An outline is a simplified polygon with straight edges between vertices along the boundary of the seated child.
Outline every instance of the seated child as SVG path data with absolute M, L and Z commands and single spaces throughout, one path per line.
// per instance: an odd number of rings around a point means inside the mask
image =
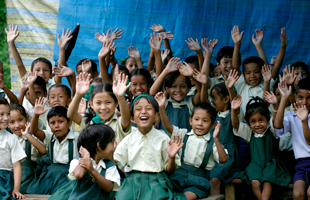
M 1 193 L 0 194 L 0 198 L 5 200 L 10 199 L 21 198 L 25 198 L 20 192 L 20 187 L 22 175 L 22 170 L 20 162 L 26 158 L 26 155 L 22 147 L 15 136 L 6 130 L 10 119 L 10 111 L 9 104 L 5 98 L 0 97 L 0 153 L 0 189 Z

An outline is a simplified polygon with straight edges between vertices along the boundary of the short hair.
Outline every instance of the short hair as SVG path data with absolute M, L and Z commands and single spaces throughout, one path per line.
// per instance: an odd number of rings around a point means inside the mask
M 259 57 L 255 56 L 253 56 L 246 58 L 243 62 L 242 67 L 242 71 L 244 74 L 245 66 L 246 65 L 250 63 L 255 63 L 260 66 L 261 69 L 264 64 L 265 64 L 263 60 Z
M 35 81 L 34 80 L 34 85 L 36 85 L 42 88 L 42 89 L 45 95 L 47 93 L 46 84 L 45 80 L 43 80 L 45 79 L 39 76 L 38 75 Z
M 303 89 L 304 90 L 309 90 L 310 92 L 310 78 L 303 78 L 305 79 L 301 79 L 298 83 L 297 87 L 296 88 L 296 94 L 297 94 L 299 90 Z
M 217 56 L 217 61 L 219 64 L 222 59 L 223 58 L 232 58 L 233 56 L 234 47 L 230 46 L 226 46 L 222 48 L 218 51 Z M 239 60 L 241 63 L 241 54 L 239 54 Z
M 41 57 L 36 59 L 32 62 L 31 67 L 31 72 L 33 72 L 34 65 L 39 62 L 42 62 L 48 65 L 50 70 L 50 73 L 52 73 L 52 65 L 50 61 L 45 58 Z
M 193 117 L 195 112 L 199 109 L 205 110 L 210 116 L 211 118 L 211 123 L 213 124 L 215 122 L 217 114 L 217 112 L 215 108 L 209 104 L 205 102 L 201 102 L 203 103 L 198 103 L 198 104 L 194 106 L 191 116 L 191 118 Z
M 96 62 L 92 61 L 94 60 L 89 59 L 91 62 L 91 67 L 92 73 L 97 72 L 97 66 Z M 86 57 L 85 59 L 83 59 L 79 61 L 78 62 L 76 66 L 76 70 L 79 65 L 83 65 L 82 64 L 86 59 L 87 61 Z
M 189 63 L 191 63 L 199 65 L 199 61 L 197 56 L 191 56 L 187 57 L 184 61 L 184 62 Z
M 49 120 L 49 119 L 55 116 L 64 117 L 69 123 L 70 119 L 67 116 L 67 108 L 66 108 L 62 106 L 57 106 L 52 108 L 51 108 L 48 113 L 47 118 L 48 122 Z
M 157 102 L 154 98 L 153 96 L 147 95 L 142 95 L 135 97 L 135 98 L 131 104 L 130 105 L 131 116 L 133 116 L 133 114 L 134 106 L 143 98 L 147 100 L 148 102 L 149 103 L 153 105 L 155 112 L 155 113 L 159 112 L 159 106 Z
M 164 81 L 164 86 L 170 88 L 171 88 L 173 84 L 179 76 L 180 74 L 180 73 L 177 69 L 177 71 L 172 72 L 167 75 Z M 191 82 L 189 77 L 185 76 L 185 78 L 186 84 L 189 89 L 191 88 Z
M 71 91 L 69 87 L 63 84 L 59 83 L 53 85 L 49 88 L 49 92 L 52 88 L 62 88 L 66 94 L 67 94 L 68 98 L 71 98 Z
M 309 77 L 309 68 L 307 64 L 303 62 L 299 61 L 294 63 L 290 66 L 293 67 L 296 69 L 300 67 L 303 69 L 301 70 L 307 73 L 307 77 Z
M 90 157 L 92 157 L 96 154 L 97 144 L 99 141 L 99 145 L 102 150 L 104 150 L 108 144 L 114 140 L 115 136 L 115 134 L 112 128 L 107 125 L 103 124 L 92 124 L 94 125 L 89 125 L 85 128 L 83 129 L 79 135 L 77 142 L 77 145 L 78 151 L 82 145 L 90 154 Z
M 215 90 L 220 97 L 223 98 L 227 96 L 229 97 L 229 93 L 226 87 L 225 82 L 224 82 L 217 84 L 212 88 L 210 93 L 212 97 L 212 91 Z M 229 110 L 231 105 L 230 103 L 230 99 L 227 106 L 227 107 Z
M 146 80 L 148 89 L 150 88 L 152 84 L 152 80 L 151 75 L 149 71 L 143 68 L 136 68 L 132 70 L 130 74 L 131 76 L 131 78 L 136 75 L 142 75 Z
M 94 79 L 90 82 L 91 84 L 95 82 L 102 83 L 103 83 L 103 81 L 101 77 L 94 77 L 96 78 L 92 78 Z
M 28 115 L 25 109 L 22 105 L 18 104 L 14 103 L 16 104 L 11 104 L 10 107 L 10 111 L 15 110 L 19 111 L 19 113 L 25 117 L 26 119 Z
M 259 97 L 255 96 L 257 97 L 252 97 L 249 101 L 246 106 L 245 119 L 248 124 L 249 124 L 249 118 L 253 115 L 257 113 L 261 114 L 261 115 L 266 117 L 267 118 L 267 122 L 269 122 L 270 118 L 270 115 L 268 107 L 265 101 Z
M 119 65 L 119 73 L 122 72 L 124 72 L 125 75 L 127 75 L 129 80 L 130 80 L 131 75 L 128 69 L 123 65 Z M 113 75 L 116 67 L 113 67 L 111 70 L 110 75 L 110 79 L 113 80 Z
M 3 97 L 0 97 L 0 105 L 8 105 L 9 107 L 9 104 L 7 100 Z

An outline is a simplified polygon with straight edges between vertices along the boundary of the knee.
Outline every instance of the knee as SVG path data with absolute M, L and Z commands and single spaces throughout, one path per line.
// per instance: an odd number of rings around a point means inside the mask
M 252 180 L 251 183 L 252 187 L 256 188 L 260 188 L 261 184 L 258 180 Z
M 296 200 L 304 200 L 305 198 L 305 193 L 303 191 L 299 190 L 294 190 L 293 193 L 293 199 Z M 307 193 L 309 199 L 309 194 L 307 191 Z
M 211 187 L 214 186 L 212 187 L 216 186 L 219 186 L 221 182 L 218 178 L 212 178 L 210 181 Z

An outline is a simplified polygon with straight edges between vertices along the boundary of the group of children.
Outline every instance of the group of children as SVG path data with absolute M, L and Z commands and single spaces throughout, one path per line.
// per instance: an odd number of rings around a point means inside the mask
M 270 199 L 274 186 L 286 186 L 292 181 L 294 185 L 294 199 L 310 198 L 310 188 L 307 182 L 310 171 L 310 137 L 309 122 L 310 100 L 309 69 L 305 63 L 297 62 L 285 68 L 282 75 L 279 74 L 288 41 L 287 34 L 284 27 L 280 33 L 281 45 L 278 55 L 269 64 L 262 47 L 263 32 L 257 29 L 252 39 L 259 56 L 253 56 L 241 61 L 240 48 L 243 35 L 235 25 L 230 33 L 235 47 L 225 46 L 218 51 L 216 67 L 210 63 L 211 57 L 218 40 L 201 39 L 201 43 L 191 38 L 186 41 L 190 49 L 196 52 L 197 56 L 191 56 L 181 62 L 179 58 L 173 56 L 169 41 L 174 37 L 160 25 L 155 24 L 150 27 L 154 31 L 149 40 L 151 49 L 147 69 L 143 67 L 138 48 L 128 47 L 128 54 L 119 65 L 114 56 L 116 49 L 114 40 L 121 38 L 122 30 L 117 30 L 102 35 L 96 33 L 96 39 L 103 44 L 98 56 L 100 71 L 95 62 L 89 59 L 83 59 L 76 64 L 76 74 L 65 62 L 65 47 L 72 37 L 69 29 L 57 37 L 59 48 L 59 59 L 55 68 L 46 58 L 38 58 L 31 64 L 31 72 L 27 72 L 15 46 L 14 41 L 18 36 L 17 26 L 11 25 L 6 31 L 8 44 L 21 76 L 21 88 L 18 98 L 3 84 L 3 65 L 0 66 L 0 140 L 0 192 L 2 199 L 24 198 L 24 194 L 50 194 L 52 199 L 189 199 L 204 198 L 211 194 L 221 194 L 221 183 L 227 183 L 235 179 L 240 179 L 251 186 L 256 199 Z M 291 179 L 290 165 L 285 165 L 279 157 L 280 151 L 289 152 L 293 149 L 296 162 L 295 172 Z M 60 82 L 63 76 L 67 78 L 70 88 Z M 161 42 L 164 41 L 165 51 L 161 52 Z M 108 73 L 109 65 L 113 69 Z

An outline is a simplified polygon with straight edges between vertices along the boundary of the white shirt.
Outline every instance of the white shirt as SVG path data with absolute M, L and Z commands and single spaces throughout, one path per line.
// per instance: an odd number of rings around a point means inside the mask
M 77 148 L 77 141 L 79 134 L 80 133 L 74 132 L 71 129 L 63 141 L 60 144 L 58 138 L 52 133 L 45 130 L 44 129 L 45 136 L 44 143 L 47 149 L 50 149 L 51 141 L 51 140 L 56 142 L 54 142 L 53 155 L 53 163 L 68 164 L 69 164 L 69 156 L 68 143 L 69 143 L 68 139 L 73 139 L 73 158 L 78 158 L 79 156 L 79 154 Z
M 170 98 L 165 101 L 165 109 L 170 101 L 171 102 L 174 109 L 175 108 L 181 108 L 181 106 L 186 105 L 188 107 L 190 115 L 192 113 L 194 106 L 192 102 L 193 98 L 194 97 L 190 97 L 190 98 L 186 100 L 184 99 L 183 101 L 179 102 L 176 101 L 170 97 Z
M 167 135 L 157 130 L 153 127 L 150 132 L 145 135 L 142 134 L 138 129 L 127 136 L 119 143 L 114 153 L 114 157 L 115 161 L 121 170 L 127 165 L 133 170 L 144 172 L 152 172 L 157 173 L 161 172 L 165 170 L 168 164 L 169 157 L 167 151 L 167 146 L 170 139 Z M 177 168 L 181 165 L 179 156 L 177 154 L 175 157 L 175 164 Z
M 113 187 L 113 191 L 118 191 L 120 188 L 120 183 L 121 179 L 117 169 L 116 165 L 114 165 L 107 169 L 105 173 L 105 177 L 106 179 L 111 181 L 114 183 Z M 70 180 L 75 180 L 76 178 L 73 173 L 75 168 L 79 165 L 79 160 L 77 159 L 73 159 L 70 163 L 69 173 L 68 176 Z M 100 174 L 102 169 L 106 169 L 106 165 L 104 161 L 101 159 L 98 163 L 98 165 L 91 157 L 91 161 L 94 169 Z
M 0 166 L 0 170 L 4 170 L 11 171 L 13 170 L 13 163 L 20 161 L 20 162 L 24 160 L 26 157 L 26 155 L 22 147 L 15 136 L 4 129 L 0 129 L 0 161 L 1 159 Z

